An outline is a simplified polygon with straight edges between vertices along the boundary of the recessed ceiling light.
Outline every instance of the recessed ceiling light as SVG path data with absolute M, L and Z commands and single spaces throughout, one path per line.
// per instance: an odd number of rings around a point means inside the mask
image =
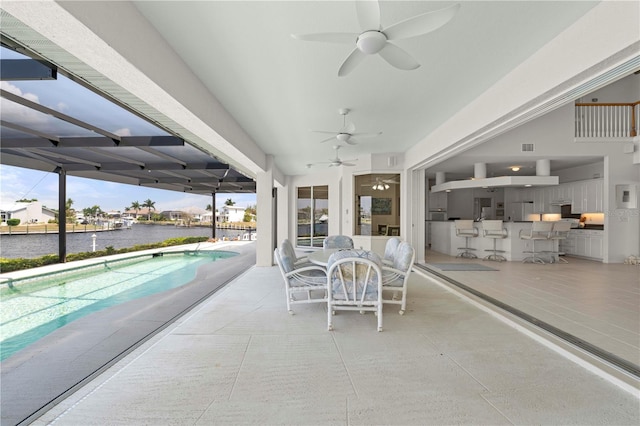
M 516 172 L 520 170 L 520 166 L 512 166 L 510 167 L 512 171 Z
M 533 185 L 531 184 L 526 184 L 523 186 L 527 187 L 531 187 Z

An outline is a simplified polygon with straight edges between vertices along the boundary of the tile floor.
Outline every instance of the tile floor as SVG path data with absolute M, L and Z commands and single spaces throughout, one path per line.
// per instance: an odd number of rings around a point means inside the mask
M 172 424 L 181 425 L 237 424 L 422 424 L 640 424 L 640 395 L 638 390 L 624 390 L 610 381 L 573 362 L 510 323 L 470 302 L 466 297 L 416 272 L 411 276 L 407 314 L 400 316 L 394 306 L 384 307 L 384 332 L 376 332 L 374 315 L 339 311 L 334 320 L 335 331 L 327 332 L 325 305 L 295 305 L 295 316 L 287 315 L 282 281 L 277 268 L 252 268 L 212 297 L 35 421 L 36 425 L 107 425 Z M 490 286 L 489 272 L 475 272 L 479 285 Z M 511 287 L 506 270 L 505 281 L 495 280 L 499 292 Z M 612 315 L 619 309 L 604 298 L 606 311 Z M 579 298 L 602 299 L 595 289 Z M 536 265 L 538 275 L 542 284 L 548 282 L 541 275 L 546 265 Z M 563 287 L 555 282 L 550 287 Z

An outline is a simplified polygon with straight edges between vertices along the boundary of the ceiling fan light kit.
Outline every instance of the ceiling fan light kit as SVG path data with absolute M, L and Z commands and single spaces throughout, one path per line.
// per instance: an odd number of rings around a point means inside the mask
M 351 161 L 358 161 L 355 159 L 343 160 L 339 158 L 338 151 L 340 148 L 339 144 L 333 147 L 336 152 L 336 157 L 327 162 L 310 163 L 306 165 L 308 169 L 315 165 L 328 165 L 328 167 L 348 166 L 351 167 L 357 165 Z
M 357 145 L 357 138 L 368 138 L 378 136 L 382 134 L 382 132 L 372 133 L 356 133 L 356 126 L 352 123 L 346 123 L 346 117 L 351 110 L 346 108 L 342 108 L 338 110 L 339 114 L 343 116 L 343 127 L 338 131 L 312 130 L 312 132 L 326 134 L 332 134 L 333 136 L 319 142 L 322 143 L 327 142 L 335 139 L 340 142 L 350 145 Z
M 346 76 L 368 55 L 378 54 L 393 67 L 404 70 L 412 70 L 421 66 L 409 53 L 391 42 L 423 35 L 436 30 L 450 21 L 460 8 L 460 4 L 455 5 L 439 10 L 418 15 L 384 28 L 381 25 L 379 1 L 356 1 L 356 12 L 362 33 L 327 33 L 292 35 L 295 39 L 310 41 L 346 44 L 352 44 L 355 39 L 356 46 L 343 62 L 338 71 L 338 76 Z

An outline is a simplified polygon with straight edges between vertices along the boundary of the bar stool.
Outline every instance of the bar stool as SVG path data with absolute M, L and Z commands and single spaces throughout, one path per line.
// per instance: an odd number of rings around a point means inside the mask
M 492 254 L 485 256 L 483 260 L 492 260 L 501 262 L 507 260 L 503 255 L 497 254 L 506 252 L 503 250 L 497 250 L 496 245 L 497 239 L 503 239 L 507 237 L 507 230 L 503 226 L 503 220 L 485 220 L 482 222 L 483 228 L 483 235 L 485 238 L 489 238 L 493 239 L 493 249 L 487 249 L 484 251 L 491 251 Z
M 523 253 L 530 253 L 531 255 L 524 258 L 522 262 L 524 263 L 528 262 L 545 264 L 545 261 L 539 256 L 543 253 L 536 250 L 536 241 L 544 240 L 547 241 L 550 239 L 553 222 L 543 221 L 534 221 L 528 233 L 523 233 L 524 229 L 520 230 L 519 234 L 519 238 L 523 240 L 529 240 L 533 242 L 533 246 L 531 251 L 523 251 Z
M 557 240 L 559 245 L 561 241 L 566 239 L 570 230 L 570 222 L 566 221 L 559 221 L 553 222 L 553 226 L 550 239 L 554 242 L 554 247 Z M 564 255 L 564 254 L 559 248 L 558 251 L 552 251 L 552 256 L 560 262 L 569 263 L 565 258 L 559 256 Z
M 473 225 L 473 220 L 456 220 L 455 223 L 456 232 L 456 236 L 465 238 L 465 247 L 457 248 L 464 251 L 460 253 L 456 257 L 471 258 L 477 258 L 477 256 L 469 250 L 475 250 L 475 248 L 469 247 L 469 239 L 477 237 L 479 234 L 478 230 Z

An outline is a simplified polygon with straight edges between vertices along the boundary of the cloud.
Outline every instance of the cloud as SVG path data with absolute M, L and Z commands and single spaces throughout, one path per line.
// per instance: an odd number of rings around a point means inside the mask
M 112 133 L 114 133 L 119 136 L 130 136 L 132 135 L 130 129 L 128 128 L 121 128 Z
M 50 122 L 48 116 L 26 107 L 3 98 L 0 101 L 0 108 L 2 111 L 3 120 L 16 123 L 27 126 L 31 124 Z M 38 96 L 32 93 L 23 93 L 21 89 L 14 85 L 3 80 L 0 84 L 1 88 L 11 93 L 36 103 L 40 104 Z
M 55 109 L 61 112 L 64 112 L 68 110 L 69 108 L 69 107 L 66 103 L 62 102 L 59 102 L 56 106 L 56 108 Z

